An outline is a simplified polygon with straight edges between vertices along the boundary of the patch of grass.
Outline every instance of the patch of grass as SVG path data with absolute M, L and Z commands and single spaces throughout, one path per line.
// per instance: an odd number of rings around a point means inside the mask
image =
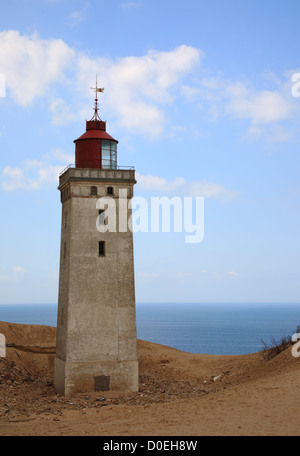
M 284 351 L 291 346 L 292 341 L 292 337 L 290 336 L 286 336 L 288 337 L 283 337 L 279 340 L 281 341 L 276 341 L 274 337 L 271 340 L 271 344 L 266 344 L 266 342 L 262 340 L 263 348 L 263 357 L 265 361 L 268 361 L 272 359 L 279 354 Z
M 286 336 L 288 337 L 283 337 L 277 342 L 274 337 L 273 339 L 272 337 L 271 344 L 266 344 L 264 340 L 261 341 L 263 345 L 263 358 L 267 361 L 271 360 L 273 358 L 288 348 L 292 346 L 292 336 Z M 300 334 L 300 325 L 298 325 L 296 331 L 293 331 L 293 334 Z

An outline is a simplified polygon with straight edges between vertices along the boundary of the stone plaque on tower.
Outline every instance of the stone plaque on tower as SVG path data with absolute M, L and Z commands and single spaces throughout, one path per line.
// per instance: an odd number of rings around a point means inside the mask
M 55 386 L 58 393 L 65 395 L 81 391 L 138 391 L 138 371 L 135 302 L 133 235 L 128 223 L 131 215 L 130 203 L 136 181 L 134 169 L 117 168 L 117 141 L 106 132 L 106 123 L 101 120 L 98 114 L 98 92 L 103 92 L 96 84 L 95 113 L 91 120 L 86 122 L 86 132 L 75 141 L 75 167 L 70 166 L 61 174 L 59 180 L 62 208 L 59 292 L 57 323 L 57 343 L 55 363 Z M 114 224 L 109 218 L 115 217 Z

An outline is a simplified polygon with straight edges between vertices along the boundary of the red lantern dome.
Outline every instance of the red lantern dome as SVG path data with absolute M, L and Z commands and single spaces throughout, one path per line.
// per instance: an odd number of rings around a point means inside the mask
M 94 113 L 92 119 L 86 122 L 86 131 L 84 134 L 74 141 L 75 145 L 75 168 L 117 169 L 117 146 L 118 142 L 106 132 L 106 123 L 100 119 L 98 112 L 98 92 L 102 92 L 105 90 L 97 88 L 97 79 L 96 81 L 96 88 L 94 89 L 96 93 Z

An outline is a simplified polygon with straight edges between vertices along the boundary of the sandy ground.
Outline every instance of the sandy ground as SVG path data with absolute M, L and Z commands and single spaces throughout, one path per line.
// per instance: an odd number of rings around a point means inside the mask
M 67 397 L 57 396 L 53 384 L 53 369 L 55 353 L 55 328 L 43 326 L 22 325 L 0 322 L 0 333 L 6 334 L 7 358 L 0 358 L 0 436 L 53 436 L 70 435 L 77 436 L 224 436 L 231 435 L 300 436 L 300 358 L 293 358 L 290 348 L 269 361 L 265 361 L 261 353 L 239 356 L 218 356 L 186 353 L 167 347 L 139 340 L 138 345 L 140 376 L 140 391 L 136 393 L 80 393 Z

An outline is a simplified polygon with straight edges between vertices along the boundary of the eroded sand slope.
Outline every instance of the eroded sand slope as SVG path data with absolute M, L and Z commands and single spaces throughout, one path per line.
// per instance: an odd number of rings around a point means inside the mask
M 57 395 L 53 386 L 53 373 L 56 332 L 55 328 L 43 326 L 22 325 L 0 322 L 0 333 L 6 334 L 7 358 L 0 358 L 0 435 L 55 435 L 156 436 L 247 435 L 300 435 L 300 358 L 293 358 L 290 348 L 266 363 L 261 353 L 239 356 L 218 356 L 186 353 L 167 347 L 139 340 L 138 345 L 140 376 L 140 391 L 136 393 L 80 393 L 67 397 Z

